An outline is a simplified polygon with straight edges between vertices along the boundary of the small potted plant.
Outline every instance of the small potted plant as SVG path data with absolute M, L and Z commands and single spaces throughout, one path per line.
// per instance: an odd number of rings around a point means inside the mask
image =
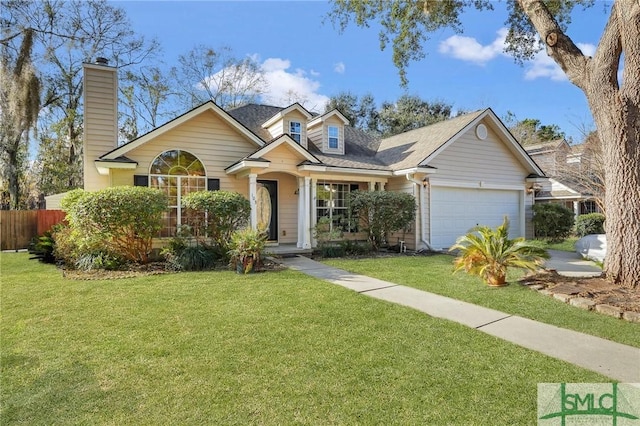
M 543 263 L 549 256 L 545 250 L 521 238 L 509 239 L 508 234 L 509 222 L 505 216 L 503 223 L 495 229 L 485 226 L 477 226 L 468 234 L 459 238 L 450 251 L 458 251 L 458 256 L 454 262 L 455 272 L 463 270 L 470 274 L 480 276 L 489 286 L 498 287 L 506 285 L 506 274 L 509 267 L 535 271 L 540 268 Z
M 260 265 L 267 238 L 267 234 L 264 230 L 248 228 L 245 228 L 234 232 L 231 236 L 230 249 L 228 252 L 230 259 L 230 264 L 237 272 L 246 274 L 252 272 Z

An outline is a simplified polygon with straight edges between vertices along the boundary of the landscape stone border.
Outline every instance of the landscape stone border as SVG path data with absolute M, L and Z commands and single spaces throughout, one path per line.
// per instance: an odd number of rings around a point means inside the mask
M 596 312 L 605 315 L 635 323 L 640 323 L 640 312 L 628 311 L 619 307 L 606 304 L 598 304 L 594 301 L 588 298 L 575 294 L 556 293 L 549 289 L 547 285 L 533 282 L 527 285 L 527 280 L 534 277 L 529 276 L 521 279 L 521 284 L 543 295 L 549 296 L 562 302 L 581 309 Z M 555 273 L 556 271 L 548 269 L 547 273 Z

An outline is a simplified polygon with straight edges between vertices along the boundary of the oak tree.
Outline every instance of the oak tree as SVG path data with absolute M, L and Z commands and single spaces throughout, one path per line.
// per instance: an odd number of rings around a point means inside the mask
M 635 288 L 640 285 L 640 145 L 640 37 L 640 3 L 636 0 L 617 0 L 611 4 L 608 20 L 593 57 L 585 55 L 567 33 L 572 11 L 577 6 L 589 7 L 595 5 L 595 0 L 507 0 L 509 30 L 506 40 L 506 51 L 521 61 L 531 58 L 542 49 L 559 65 L 572 83 L 583 91 L 593 116 L 602 145 L 602 156 L 605 169 L 607 254 L 605 260 L 605 271 L 607 278 L 618 285 Z M 462 31 L 462 14 L 467 8 L 493 9 L 492 3 L 487 0 L 424 0 L 418 1 L 394 0 L 336 0 L 330 17 L 344 29 L 352 20 L 359 26 L 366 26 L 374 20 L 381 24 L 380 40 L 382 49 L 391 41 L 393 50 L 393 61 L 399 69 L 402 83 L 407 84 L 406 69 L 410 61 L 425 58 L 423 46 L 430 33 L 445 28 Z M 624 62 L 624 79 L 619 79 L 618 72 Z

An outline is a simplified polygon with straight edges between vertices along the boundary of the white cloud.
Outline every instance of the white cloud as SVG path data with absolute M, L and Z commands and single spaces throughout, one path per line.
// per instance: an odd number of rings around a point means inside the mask
M 544 49 L 542 51 L 538 52 L 531 62 L 529 63 L 525 72 L 525 79 L 532 80 L 539 78 L 548 78 L 554 81 L 563 81 L 568 80 L 567 76 L 557 63 L 549 56 Z M 592 56 L 595 52 L 596 47 L 592 44 L 580 43 L 575 44 L 580 48 L 584 55 L 588 56 Z
M 344 74 L 346 70 L 346 67 L 344 63 L 343 62 L 339 62 L 335 64 L 334 65 L 334 70 L 335 72 L 340 74 Z
M 478 65 L 483 65 L 492 60 L 500 56 L 508 56 L 504 51 L 508 29 L 502 27 L 497 33 L 496 39 L 488 45 L 483 45 L 472 37 L 457 36 L 452 36 L 441 42 L 438 49 L 440 53 L 458 59 L 474 63 Z M 555 81 L 564 81 L 568 79 L 565 74 L 552 58 L 548 56 L 544 49 L 535 55 L 533 59 L 527 64 L 524 76 L 526 80 L 533 80 L 539 78 L 548 78 Z M 585 56 L 592 56 L 595 52 L 596 48 L 593 44 L 583 43 L 576 43 Z
M 507 33 L 507 28 L 501 28 L 497 33 L 496 39 L 488 45 L 484 46 L 478 42 L 475 38 L 455 35 L 448 38 L 440 43 L 438 50 L 443 54 L 458 59 L 475 63 L 479 65 L 483 65 L 493 59 L 500 55 L 504 55 L 505 40 Z
M 281 106 L 285 106 L 299 101 L 304 107 L 312 111 L 321 111 L 329 100 L 327 96 L 320 94 L 319 90 L 321 86 L 320 82 L 311 77 L 317 77 L 317 73 L 312 71 L 308 73 L 312 76 L 308 77 L 306 71 L 298 68 L 294 71 L 289 71 L 291 64 L 290 60 L 278 58 L 268 58 L 262 63 L 261 68 L 268 85 L 267 92 L 261 95 L 262 102 L 269 104 Z

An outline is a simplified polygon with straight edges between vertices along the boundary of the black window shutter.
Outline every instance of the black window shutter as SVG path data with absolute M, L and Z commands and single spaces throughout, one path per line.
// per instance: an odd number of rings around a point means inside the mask
M 220 190 L 220 179 L 210 178 L 211 179 L 207 179 L 207 190 L 210 191 L 215 191 Z
M 149 185 L 149 179 L 148 175 L 134 175 L 134 186 L 144 186 L 148 187 Z

